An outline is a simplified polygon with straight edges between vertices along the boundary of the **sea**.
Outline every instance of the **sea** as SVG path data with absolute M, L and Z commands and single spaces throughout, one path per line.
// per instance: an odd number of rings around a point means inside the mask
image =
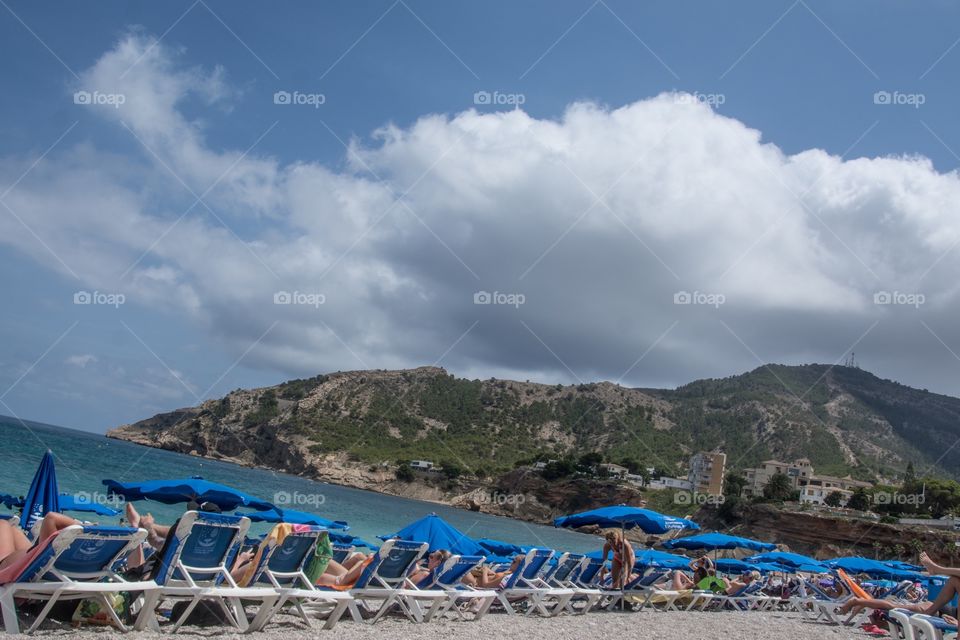
M 88 432 L 0 416 L 0 494 L 25 495 L 43 455 L 48 449 L 53 453 L 60 492 L 123 510 L 116 496 L 108 496 L 102 481 L 106 479 L 127 482 L 200 476 L 208 480 L 228 485 L 281 506 L 313 513 L 329 519 L 347 521 L 350 534 L 377 544 L 377 537 L 391 534 L 413 521 L 431 513 L 436 513 L 471 538 L 490 538 L 522 545 L 529 545 L 580 553 L 596 550 L 602 542 L 599 538 L 561 529 L 414 500 L 320 482 L 269 470 L 247 467 L 148 447 Z M 159 523 L 171 524 L 184 510 L 184 505 L 170 505 L 149 501 L 139 501 L 134 504 L 141 513 L 151 512 Z M 101 524 L 117 524 L 120 518 L 68 511 L 71 516 Z M 251 534 L 265 533 L 273 525 L 253 522 Z

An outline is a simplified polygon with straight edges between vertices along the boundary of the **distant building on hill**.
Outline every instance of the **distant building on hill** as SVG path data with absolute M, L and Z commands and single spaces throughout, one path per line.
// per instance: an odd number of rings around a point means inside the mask
M 694 492 L 714 496 L 722 495 L 725 472 L 726 457 L 725 453 L 712 452 L 695 454 L 689 461 L 689 467 L 688 480 Z
M 846 506 L 849 499 L 857 488 L 868 488 L 873 487 L 871 483 L 855 480 L 848 475 L 844 478 L 822 475 L 815 475 L 804 480 L 800 485 L 800 502 L 809 504 L 824 505 L 827 496 L 834 492 L 838 492 L 841 497 L 840 506 Z
M 805 458 L 800 458 L 791 463 L 772 460 L 763 461 L 760 466 L 756 468 L 744 469 L 744 475 L 746 482 L 742 494 L 748 497 L 762 495 L 765 486 L 773 476 L 779 473 L 785 475 L 789 478 L 793 488 L 798 489 L 802 483 L 814 476 L 813 468 L 809 460 Z
M 629 472 L 627 468 L 620 465 L 607 463 L 608 464 L 601 464 L 597 467 L 600 471 L 605 472 L 607 476 L 622 479 L 626 478 Z
M 422 460 L 414 460 L 410 462 L 409 466 L 414 469 L 424 471 L 428 471 L 434 468 L 434 464 L 430 461 Z
M 693 491 L 693 486 L 687 479 L 675 478 L 665 476 L 652 480 L 647 484 L 648 488 L 661 490 L 666 489 L 677 489 L 689 491 Z

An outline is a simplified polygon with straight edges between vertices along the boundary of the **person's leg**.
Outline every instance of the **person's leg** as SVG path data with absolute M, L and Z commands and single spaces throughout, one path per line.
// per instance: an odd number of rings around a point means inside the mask
M 685 577 L 682 571 L 678 570 L 675 570 L 672 577 L 672 590 L 679 590 L 684 589 L 684 581 L 683 581 Z
M 623 585 L 622 568 L 621 562 L 615 559 L 612 563 L 612 569 L 611 573 L 612 581 L 613 588 L 618 589 Z
M 77 520 L 59 513 L 51 512 L 46 514 L 43 518 L 37 540 L 39 544 L 57 532 L 71 525 L 80 524 Z
M 337 577 L 345 574 L 347 570 L 345 566 L 331 559 L 328 563 L 326 570 L 324 571 L 324 575 L 328 575 L 330 576 Z
M 11 564 L 24 555 L 31 545 L 30 541 L 27 539 L 23 531 L 4 520 L 0 522 L 0 568 L 3 568 Z
M 927 606 L 922 608 L 921 612 L 930 615 L 935 615 L 940 609 L 953 600 L 953 599 L 960 591 L 960 578 L 956 577 L 951 577 L 938 594 L 936 599 Z

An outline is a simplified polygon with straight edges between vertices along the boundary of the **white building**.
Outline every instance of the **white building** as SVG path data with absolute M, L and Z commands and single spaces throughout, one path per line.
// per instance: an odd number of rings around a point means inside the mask
M 693 491 L 693 485 L 690 481 L 686 479 L 667 477 L 665 476 L 655 480 L 651 480 L 647 486 L 651 489 L 677 489 L 689 491 Z
M 419 460 L 412 460 L 409 466 L 414 469 L 424 471 L 428 471 L 433 469 L 434 465 L 431 461 Z

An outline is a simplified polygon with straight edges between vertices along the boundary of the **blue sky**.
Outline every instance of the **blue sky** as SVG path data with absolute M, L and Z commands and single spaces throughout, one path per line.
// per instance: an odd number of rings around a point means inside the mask
M 950 277 L 958 218 L 950 206 L 960 143 L 956 119 L 960 8 L 949 2 L 616 2 L 321 2 L 7 3 L 0 10 L 0 48 L 5 99 L 0 104 L 0 263 L 5 304 L 0 310 L 0 412 L 97 431 L 246 386 L 339 369 L 439 364 L 465 376 L 503 375 L 567 383 L 602 378 L 633 385 L 670 385 L 752 369 L 761 362 L 834 362 L 855 348 L 866 368 L 886 377 L 956 395 L 960 337 L 952 327 L 956 291 Z M 666 294 L 680 290 L 720 292 L 727 301 L 721 317 L 680 315 Z M 848 300 L 849 291 L 924 294 L 914 316 Z M 327 298 L 317 317 L 270 305 L 268 294 L 281 290 L 313 291 Z M 608 228 L 564 204 L 584 194 L 550 197 L 579 182 L 614 216 Z M 466 303 L 479 289 L 523 293 L 526 304 L 515 315 Z M 774 231 L 733 237 L 734 260 L 699 265 L 718 233 L 756 225 Z M 526 158 L 514 173 L 499 175 L 500 163 L 473 164 L 493 144 L 512 162 L 536 147 L 569 155 Z M 118 88 L 129 98 L 118 108 L 75 104 L 74 93 Z M 478 91 L 520 99 L 526 128 L 498 115 L 512 107 L 474 103 Z M 809 178 L 793 195 L 805 200 L 781 231 L 776 216 L 787 207 L 776 185 Z M 122 307 L 73 305 L 73 293 L 96 290 L 125 296 Z M 323 95 L 320 106 L 275 104 L 275 92 Z M 654 176 L 668 161 L 670 190 L 660 194 L 631 172 Z M 730 184 L 729 201 L 743 204 L 708 216 L 712 193 Z M 771 172 L 733 164 L 754 152 L 774 158 Z M 733 171 L 711 187 L 694 158 Z M 673 97 L 675 110 L 657 107 L 664 94 L 713 101 L 713 108 Z M 755 206 L 773 216 L 758 223 L 742 212 Z M 856 158 L 905 157 L 901 162 L 857 164 Z M 781 296 L 784 286 L 812 288 L 793 300 Z M 591 103 L 596 112 L 569 117 L 576 103 Z M 206 168 L 233 164 L 247 179 Z M 657 201 L 668 223 L 642 208 Z M 177 252 L 194 239 L 203 256 Z M 397 210 L 380 218 L 383 197 Z M 557 178 L 558 161 L 575 175 Z

